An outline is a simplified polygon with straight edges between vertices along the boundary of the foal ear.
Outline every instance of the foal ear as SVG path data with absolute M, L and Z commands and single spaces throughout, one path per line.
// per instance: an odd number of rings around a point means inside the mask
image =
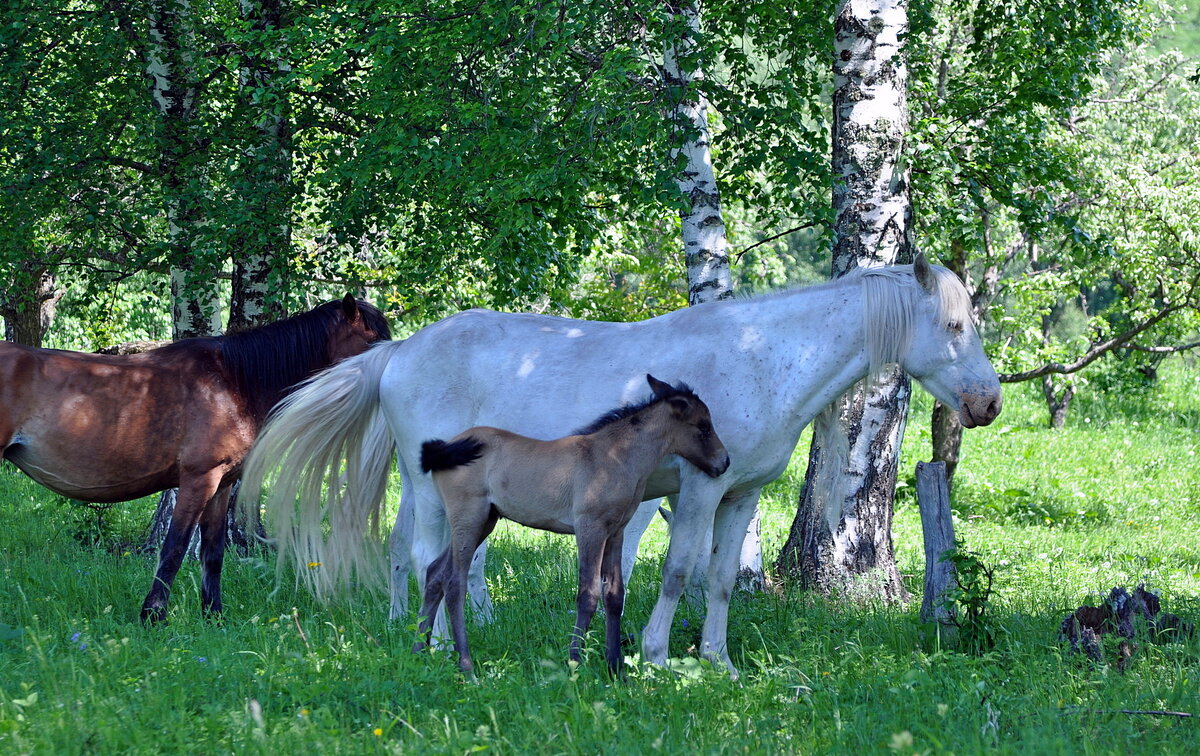
M 925 291 L 931 294 L 935 292 L 935 275 L 928 261 L 923 252 L 918 252 L 914 261 L 914 274 L 917 281 Z
M 353 323 L 357 321 L 361 316 L 356 300 L 351 293 L 347 293 L 341 301 L 343 314 L 347 320 Z
M 665 382 L 659 380 L 648 373 L 646 376 L 648 384 L 656 396 L 659 397 L 663 396 L 672 392 L 672 387 Z
M 681 417 L 690 408 L 690 402 L 686 398 L 679 396 L 674 396 L 666 400 L 668 405 L 672 408 L 673 413 L 678 417 Z

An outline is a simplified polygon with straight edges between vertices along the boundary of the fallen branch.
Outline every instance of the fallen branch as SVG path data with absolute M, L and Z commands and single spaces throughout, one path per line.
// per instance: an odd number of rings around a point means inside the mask
M 1140 710 L 1120 709 L 1116 710 L 1098 709 L 1091 709 L 1081 706 L 1062 707 L 1059 711 L 1063 713 L 1119 714 L 1157 716 L 1184 718 L 1191 718 L 1193 714 L 1186 712 L 1179 712 L 1164 710 Z

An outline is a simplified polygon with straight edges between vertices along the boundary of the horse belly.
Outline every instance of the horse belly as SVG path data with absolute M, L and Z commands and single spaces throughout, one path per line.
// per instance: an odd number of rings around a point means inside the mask
M 159 466 L 146 470 L 144 464 L 129 467 L 119 459 L 90 460 L 83 455 L 71 457 L 50 453 L 36 445 L 17 443 L 5 450 L 4 456 L 36 482 L 60 495 L 84 501 L 103 503 L 119 502 L 139 498 L 175 486 L 178 475 L 172 466 Z M 140 470 L 138 474 L 131 476 L 130 469 Z

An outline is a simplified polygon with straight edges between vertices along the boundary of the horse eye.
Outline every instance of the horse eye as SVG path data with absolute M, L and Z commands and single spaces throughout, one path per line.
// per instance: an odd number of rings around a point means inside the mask
M 961 321 L 955 320 L 950 320 L 947 324 L 947 328 L 952 332 L 957 333 L 961 333 L 963 330 L 963 325 Z

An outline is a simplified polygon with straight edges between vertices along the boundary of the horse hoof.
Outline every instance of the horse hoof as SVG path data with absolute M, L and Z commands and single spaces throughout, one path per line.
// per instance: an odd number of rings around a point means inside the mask
M 162 606 L 152 606 L 148 607 L 143 607 L 141 613 L 141 620 L 144 625 L 160 625 L 166 623 L 167 616 L 166 607 Z

